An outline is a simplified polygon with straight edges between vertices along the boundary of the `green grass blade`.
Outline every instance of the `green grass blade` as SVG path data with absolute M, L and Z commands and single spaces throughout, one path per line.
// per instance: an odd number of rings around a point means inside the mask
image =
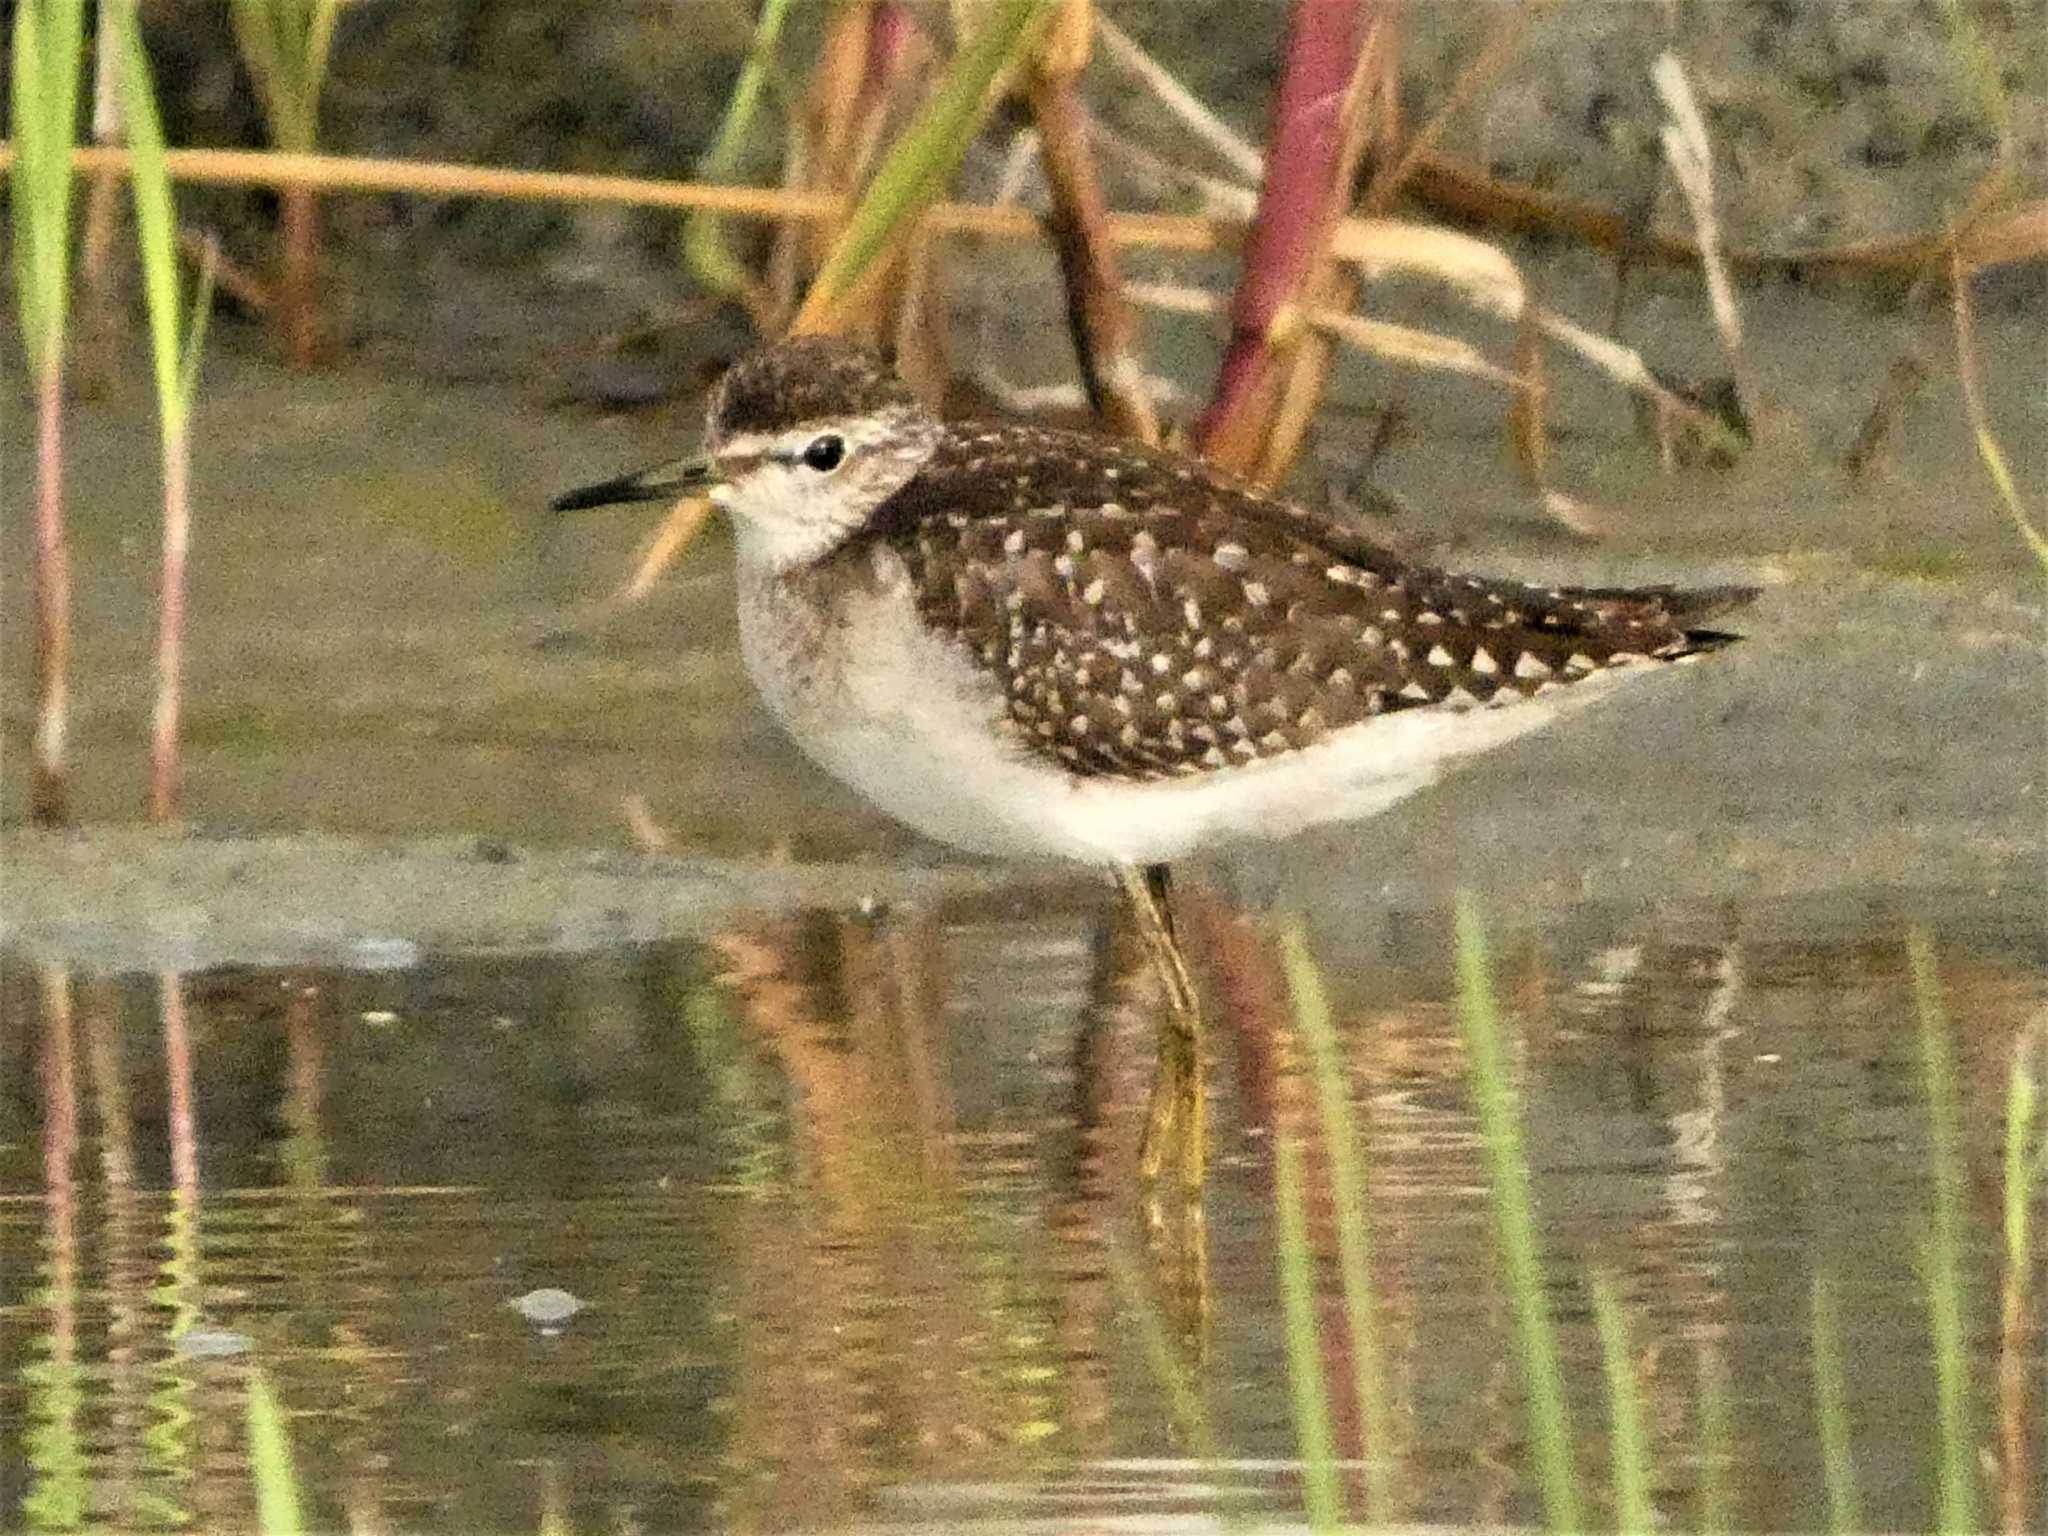
M 1725 1536 L 1733 1527 L 1733 1503 L 1726 1476 L 1732 1463 L 1732 1437 L 1729 1410 L 1727 1370 L 1717 1341 L 1701 1340 L 1698 1355 L 1700 1456 L 1699 1525 L 1700 1536 Z
M 1649 1534 L 1660 1526 L 1650 1494 L 1651 1472 L 1641 1395 L 1629 1349 L 1627 1326 L 1622 1304 L 1609 1277 L 1595 1269 L 1588 1277 L 1610 1403 L 1611 1466 L 1620 1531 Z
M 77 126 L 79 82 L 83 58 L 83 0 L 20 0 L 16 7 L 10 78 L 12 99 L 10 132 L 18 154 L 9 199 L 13 215 L 15 282 L 25 352 L 31 371 L 40 376 L 58 365 L 63 351 L 69 284 L 70 209 L 73 180 L 71 161 Z
M 2019 496 L 2016 483 L 1997 441 L 1987 429 L 1978 426 L 1975 436 L 1980 458 L 1993 482 L 2000 499 L 2018 533 L 2044 571 L 2048 573 L 2048 539 L 2029 517 Z
M 126 117 L 132 164 L 131 181 L 161 417 L 166 437 L 183 430 L 190 406 L 180 335 L 181 307 L 179 299 L 174 204 L 166 166 L 162 130 L 133 0 L 124 0 L 108 12 L 118 32 L 116 41 L 122 106 Z
M 2005 1141 L 2003 1152 L 2003 1236 L 2008 1273 L 2023 1278 L 2030 1273 L 2031 1244 L 2030 1217 L 2040 1166 L 2034 1143 L 2034 1123 L 2040 1108 L 2040 1091 L 2035 1069 L 2037 1035 L 2030 1029 L 2016 1042 L 2008 1080 Z
M 178 384 L 179 394 L 188 415 L 196 393 L 199 369 L 214 294 L 216 253 L 210 243 L 195 284 L 192 311 L 186 328 Z
M 764 0 L 746 56 L 713 145 L 697 164 L 699 179 L 722 182 L 733 180 L 751 136 L 788 9 L 788 0 Z M 691 214 L 684 222 L 683 255 L 688 270 L 708 289 L 728 296 L 745 294 L 753 286 L 749 275 L 731 252 L 725 241 L 726 219 L 707 210 Z
M 237 46 L 256 83 L 273 140 L 283 151 L 310 153 L 317 144 L 319 106 L 341 0 L 231 0 L 231 18 Z
M 265 118 L 275 140 L 279 135 L 278 123 L 286 108 L 281 76 L 284 67 L 282 47 L 276 29 L 276 16 L 269 0 L 230 0 L 230 17 L 236 45 L 256 86 Z
M 45 149 L 39 195 L 44 205 L 38 211 L 38 225 L 49 230 L 57 255 L 61 283 L 63 255 L 69 240 L 68 217 L 73 179 L 69 158 L 76 139 L 83 56 L 83 0 L 30 0 L 34 7 L 45 12 L 48 25 L 41 35 L 37 64 L 41 75 L 38 98 L 44 113 L 38 125 Z
M 816 278 L 797 328 L 830 310 L 854 289 L 892 240 L 934 198 L 959 161 L 989 107 L 992 84 L 1012 62 L 1027 55 L 1057 7 L 1048 0 L 996 0 L 981 30 L 952 60 L 925 105 L 884 160 Z
M 10 76 L 11 99 L 10 132 L 17 150 L 11 205 L 16 298 L 25 352 L 32 372 L 40 372 L 44 366 L 49 319 L 44 312 L 39 245 L 35 228 L 36 192 L 42 172 L 42 135 L 37 125 L 44 116 L 39 58 L 42 45 L 41 5 L 22 0 L 15 11 Z
M 245 1417 L 252 1479 L 257 1497 L 259 1530 L 266 1536 L 299 1536 L 304 1529 L 300 1496 L 288 1433 L 281 1408 L 261 1369 L 252 1367 L 249 1378 Z
M 1314 1286 L 1305 1207 L 1303 1153 L 1297 1141 L 1285 1132 L 1275 1139 L 1274 1158 L 1278 1262 L 1289 1378 L 1302 1471 L 1305 1509 L 1311 1531 L 1334 1531 L 1343 1519 L 1342 1493 L 1334 1460 L 1329 1404 L 1322 1373 L 1314 1306 Z
M 1978 29 L 1961 0 L 1942 0 L 1941 8 L 1949 33 L 1951 46 L 1957 55 L 1976 97 L 1979 111 L 2001 142 L 2010 140 L 2013 129 L 2013 116 L 2009 97 L 2004 86 L 1999 58 Z
M 1864 1529 L 1856 1489 L 1851 1435 L 1840 1347 L 1839 1322 L 1832 1281 L 1826 1274 L 1816 1274 L 1813 1281 L 1810 1318 L 1812 1371 L 1824 1476 L 1829 1502 L 1829 1529 L 1836 1536 L 1849 1536 Z
M 1337 1231 L 1341 1285 L 1351 1346 L 1355 1394 L 1360 1407 L 1366 1520 L 1373 1525 L 1390 1524 L 1394 1517 L 1392 1418 L 1380 1356 L 1371 1273 L 1371 1241 L 1364 1180 L 1358 1157 L 1359 1142 L 1322 977 L 1309 952 L 1304 932 L 1298 920 L 1289 923 L 1281 934 L 1281 959 L 1289 986 L 1295 1021 L 1308 1048 L 1329 1168 Z
M 1934 1202 L 1929 1229 L 1922 1245 L 1922 1266 L 1935 1352 L 1940 1444 L 1939 1472 L 1940 1528 L 1947 1533 L 1976 1530 L 1977 1477 L 1968 1393 L 1962 1266 L 1963 1230 L 1963 1181 L 1955 1084 L 1931 940 L 1923 929 L 1909 934 L 1908 950 L 1929 1119 L 1930 1155 L 1934 1176 Z
M 1969 1424 L 1967 1350 L 1957 1255 L 1930 1231 L 1920 1242 L 1920 1265 L 1926 1290 L 1936 1373 L 1939 1450 L 1938 1476 L 1939 1504 L 1938 1529 L 1948 1536 L 1961 1536 L 1978 1530 L 1975 1463 Z
M 343 0 L 316 0 L 308 25 L 308 34 L 302 54 L 305 64 L 305 99 L 316 104 L 324 86 L 331 51 L 333 35 Z M 317 137 L 317 111 L 314 120 L 307 125 L 308 142 Z
M 1488 1158 L 1497 1247 L 1515 1320 L 1520 1370 L 1538 1479 L 1550 1528 L 1561 1531 L 1582 1530 L 1567 1409 L 1533 1221 L 1529 1174 L 1509 1072 L 1503 1057 L 1483 925 L 1469 897 L 1461 896 L 1456 909 L 1456 947 L 1460 1019 L 1477 1117 Z

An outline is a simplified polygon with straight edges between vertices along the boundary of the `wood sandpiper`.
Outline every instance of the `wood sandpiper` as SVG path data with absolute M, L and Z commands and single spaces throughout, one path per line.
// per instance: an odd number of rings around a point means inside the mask
M 1713 650 L 1736 638 L 1696 624 L 1755 595 L 1746 587 L 1697 590 L 1553 587 L 1451 573 L 1408 562 L 1377 541 L 1168 450 L 1021 422 L 942 422 L 870 353 L 826 338 L 764 346 L 733 365 L 711 395 L 703 453 L 559 496 L 557 510 L 704 495 L 728 514 L 736 535 L 739 630 L 745 666 L 767 705 L 810 758 L 919 833 L 977 854 L 1086 861 L 1115 870 L 1169 991 L 1144 1162 L 1155 1173 L 1164 1140 L 1178 1135 L 1186 1169 L 1201 1163 L 1198 1012 L 1167 904 L 1169 862 L 1204 847 L 1376 814 L 1435 780 L 1446 766 L 1534 731 L 1625 680 Z

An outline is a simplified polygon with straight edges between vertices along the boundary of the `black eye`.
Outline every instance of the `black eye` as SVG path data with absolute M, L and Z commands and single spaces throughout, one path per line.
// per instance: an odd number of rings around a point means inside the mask
M 807 467 L 822 473 L 828 473 L 839 466 L 845 455 L 845 442 L 839 435 L 827 434 L 813 439 L 804 449 L 801 456 L 802 461 Z

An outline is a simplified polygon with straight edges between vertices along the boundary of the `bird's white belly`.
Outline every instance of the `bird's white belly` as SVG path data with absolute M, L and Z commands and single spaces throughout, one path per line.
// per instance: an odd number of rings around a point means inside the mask
M 1320 823 L 1369 818 L 1434 781 L 1448 764 L 1517 738 L 1601 694 L 1636 669 L 1591 678 L 1551 695 L 1501 708 L 1403 711 L 1377 718 L 1285 756 L 1184 777 L 1135 782 L 1074 776 L 1027 749 L 1010 734 L 1002 694 L 964 652 L 920 624 L 908 595 L 893 584 L 847 596 L 829 621 L 742 572 L 741 637 L 745 665 L 767 705 L 809 757 L 895 818 L 929 837 L 972 852 L 1002 856 L 1139 864 L 1171 861 L 1198 849 L 1242 839 L 1283 837 Z
M 829 619 L 800 607 L 768 583 L 748 583 L 743 572 L 740 630 L 743 659 L 764 702 L 807 756 L 889 814 L 927 836 L 970 851 L 1012 857 L 1104 857 L 1060 846 L 1052 807 L 1071 793 L 1071 777 L 1027 755 L 1008 739 L 1000 693 L 963 655 L 921 626 L 907 594 L 897 589 L 849 594 Z

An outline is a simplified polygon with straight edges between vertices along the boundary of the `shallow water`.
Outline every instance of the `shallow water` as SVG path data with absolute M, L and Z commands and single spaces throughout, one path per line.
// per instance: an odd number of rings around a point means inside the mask
M 259 1369 L 283 1406 L 308 1519 L 320 1528 L 453 1530 L 792 1528 L 1195 1529 L 1216 1518 L 1296 1519 L 1300 1503 L 1275 1281 L 1270 1148 L 1275 1132 L 1313 1127 L 1313 1092 L 1279 1008 L 1269 932 L 1203 894 L 1188 906 L 1217 1004 L 1205 1271 L 1175 1217 L 1154 1241 L 1132 1173 L 1155 1015 L 1135 947 L 1090 893 L 733 922 L 712 939 L 557 959 L 444 959 L 407 972 L 229 970 L 172 978 L 0 971 L 0 1424 L 0 1525 L 229 1529 L 255 1518 L 243 1406 Z M 1703 1487 L 1700 1373 L 1724 1377 L 1732 1432 L 1722 1477 L 1745 1526 L 1813 1526 L 1826 1518 L 1807 1365 L 1808 1285 L 1817 1268 L 1837 1279 L 1863 1514 L 1873 1528 L 1924 1527 L 1934 1516 L 1934 1374 L 1913 1255 L 1931 1193 L 1903 922 L 1856 902 L 1763 906 L 1669 927 L 1599 908 L 1497 935 L 1494 975 L 1511 1025 L 1584 1480 L 1607 1520 L 1604 1399 L 1584 1276 L 1605 1269 L 1627 1299 L 1663 1515 L 1695 1525 Z M 1374 1262 L 1403 1519 L 1462 1524 L 1541 1517 L 1526 1469 L 1507 1315 L 1493 1280 L 1484 1170 L 1453 1021 L 1446 913 L 1394 909 L 1328 964 L 1353 1100 L 1366 1124 Z M 1965 1102 L 1971 1261 L 1964 1296 L 1987 1495 L 2043 1511 L 2040 1343 L 2016 1344 L 2021 1400 L 1998 1388 L 1996 1106 L 2013 1040 L 2048 1007 L 2039 893 L 1927 897 Z M 1144 1341 L 1157 1327 L 1205 1403 L 1218 1460 L 1199 1457 Z M 1347 1379 L 1332 1235 L 1318 1203 L 1313 1228 L 1329 1380 Z M 1333 1388 L 1340 1444 L 1357 1443 L 1349 1394 Z

